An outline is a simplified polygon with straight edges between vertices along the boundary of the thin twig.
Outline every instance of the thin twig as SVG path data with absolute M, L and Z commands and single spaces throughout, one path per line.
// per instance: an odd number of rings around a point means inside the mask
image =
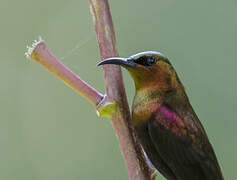
M 62 63 L 56 57 L 50 50 L 46 45 L 46 43 L 41 39 L 38 40 L 40 41 L 35 41 L 32 46 L 33 47 L 28 47 L 28 51 L 26 54 L 27 57 L 38 62 L 55 75 L 60 79 L 66 84 L 73 89 L 78 93 L 83 96 L 90 102 L 94 105 L 95 105 L 99 104 L 103 97 L 104 96 L 95 89 L 89 85 Z
M 144 156 L 141 146 L 137 142 L 133 133 L 133 129 L 131 123 L 131 118 L 124 87 L 122 77 L 121 71 L 120 67 L 112 65 L 105 65 L 103 67 L 105 84 L 106 88 L 106 93 L 108 98 L 111 102 L 115 101 L 119 106 L 118 110 L 113 112 L 110 117 L 122 151 L 130 180 L 147 180 L 151 179 L 151 171 L 146 162 Z M 112 19 L 109 7 L 108 0 L 89 0 L 90 8 L 94 23 L 97 36 L 98 43 L 100 51 L 101 59 L 104 59 L 110 57 L 118 56 L 118 52 L 116 46 L 115 35 L 113 26 Z

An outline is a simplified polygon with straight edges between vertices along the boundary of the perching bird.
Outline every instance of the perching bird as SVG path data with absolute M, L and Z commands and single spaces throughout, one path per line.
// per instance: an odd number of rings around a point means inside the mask
M 116 57 L 103 60 L 98 65 L 112 64 L 119 65 L 127 69 L 134 81 L 136 90 L 132 108 L 132 123 L 135 129 L 135 133 L 148 157 L 156 169 L 168 180 L 224 180 L 215 154 L 202 125 L 192 107 L 186 94 L 183 86 L 169 60 L 160 53 L 152 51 L 138 53 L 128 58 L 122 58 Z

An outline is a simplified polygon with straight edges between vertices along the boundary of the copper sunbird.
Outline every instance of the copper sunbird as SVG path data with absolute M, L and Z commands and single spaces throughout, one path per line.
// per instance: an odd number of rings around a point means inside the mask
M 222 173 L 212 146 L 209 141 L 206 133 L 202 125 L 192 107 L 186 94 L 183 86 L 170 62 L 165 56 L 158 52 L 148 51 L 136 54 L 127 58 L 114 57 L 103 60 L 98 65 L 114 64 L 119 65 L 127 69 L 134 81 L 136 91 L 133 102 L 132 109 L 132 123 L 134 127 L 136 136 L 153 165 L 166 179 L 171 180 L 223 180 Z

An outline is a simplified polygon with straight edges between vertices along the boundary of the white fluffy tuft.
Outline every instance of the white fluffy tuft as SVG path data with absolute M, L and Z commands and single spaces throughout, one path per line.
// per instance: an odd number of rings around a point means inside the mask
M 27 46 L 27 52 L 25 52 L 25 55 L 29 60 L 32 53 L 38 44 L 44 41 L 40 35 L 38 39 L 39 40 L 34 40 L 31 46 Z

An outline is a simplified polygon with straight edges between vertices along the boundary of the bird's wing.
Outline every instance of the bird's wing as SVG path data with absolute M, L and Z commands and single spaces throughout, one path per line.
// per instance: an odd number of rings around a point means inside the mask
M 152 116 L 149 121 L 148 126 L 150 136 L 154 145 L 156 149 L 160 155 L 172 170 L 176 176 L 183 180 L 189 179 L 206 180 L 214 179 L 217 180 L 222 179 L 222 177 L 218 163 L 211 145 L 208 140 L 203 128 L 200 123 L 198 119 L 186 119 L 189 118 L 196 118 L 198 117 L 191 115 L 195 112 L 187 112 L 186 114 L 182 114 L 182 118 L 177 114 L 175 110 L 168 106 L 164 104 L 158 108 L 158 109 Z

